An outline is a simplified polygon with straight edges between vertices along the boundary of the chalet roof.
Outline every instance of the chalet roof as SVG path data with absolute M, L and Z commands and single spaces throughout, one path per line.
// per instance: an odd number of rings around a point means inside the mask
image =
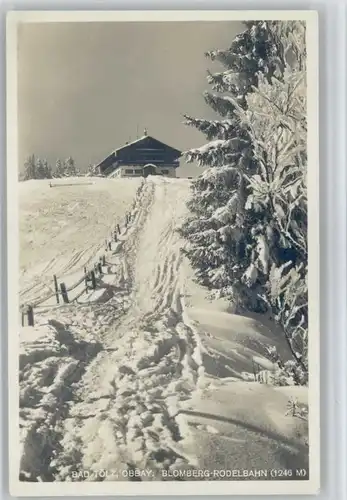
M 174 151 L 180 156 L 181 156 L 182 152 L 177 149 L 170 146 L 149 135 L 146 134 L 141 137 L 131 142 L 129 142 L 122 146 L 114 150 L 114 154 L 126 148 L 135 144 L 143 142 L 148 140 L 149 141 L 154 141 Z
M 114 150 L 109 154 L 101 161 L 94 166 L 99 167 L 102 165 L 112 164 L 116 159 L 118 152 L 123 150 L 138 143 L 144 143 L 147 141 L 153 141 L 158 144 L 163 146 L 166 148 L 171 150 L 177 154 L 177 156 L 181 156 L 182 152 L 177 149 L 172 147 L 153 137 L 148 135 L 145 133 L 143 136 L 133 141 L 129 142 L 118 148 Z
M 141 141 L 147 137 L 149 136 L 144 135 L 142 137 L 130 142 L 125 143 L 124 145 L 114 150 L 114 152 L 116 152 L 120 150 L 124 149 L 124 148 L 137 143 Z

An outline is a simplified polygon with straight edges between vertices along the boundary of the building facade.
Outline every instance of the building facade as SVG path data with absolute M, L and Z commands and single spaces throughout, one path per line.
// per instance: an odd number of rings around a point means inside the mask
M 115 150 L 97 165 L 95 167 L 96 172 L 100 175 L 107 177 L 137 177 L 141 176 L 146 177 L 149 175 L 161 175 L 169 177 L 176 177 L 176 170 L 179 166 L 179 159 L 181 155 L 181 151 L 171 147 L 150 136 L 145 132 L 144 136 Z

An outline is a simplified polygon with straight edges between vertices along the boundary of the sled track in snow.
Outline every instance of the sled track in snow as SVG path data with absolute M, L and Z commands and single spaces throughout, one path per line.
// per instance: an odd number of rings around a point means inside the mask
M 109 346 L 117 348 L 112 352 L 101 352 L 94 362 L 95 367 L 104 365 L 100 358 L 106 356 L 115 368 L 110 381 L 110 392 L 103 397 L 109 401 L 102 413 L 113 438 L 111 444 L 103 442 L 100 446 L 106 449 L 111 461 L 106 467 L 118 468 L 125 464 L 129 467 L 150 467 L 157 470 L 159 475 L 161 469 L 189 464 L 189 457 L 183 457 L 178 446 L 181 436 L 178 414 L 180 401 L 188 399 L 197 386 L 199 376 L 202 372 L 198 343 L 190 326 L 185 323 L 182 315 L 184 310 L 182 278 L 180 274 L 181 255 L 178 234 L 174 232 L 170 212 L 163 229 L 160 239 L 148 248 L 151 238 L 144 238 L 141 246 L 141 234 L 147 231 L 149 235 L 153 234 L 151 224 L 158 186 L 151 182 L 147 182 L 142 195 L 132 214 L 133 223 L 123 244 L 122 260 L 131 282 L 131 304 L 127 314 L 116 323 L 106 337 Z M 154 274 L 150 272 L 144 276 L 137 272 L 147 255 L 155 256 Z M 81 398 L 87 402 L 83 395 L 85 387 L 81 386 Z M 106 375 L 101 369 L 100 380 Z M 114 342 L 115 337 L 120 338 L 120 342 Z M 84 394 L 88 399 L 89 388 Z M 96 395 L 92 395 L 93 406 Z
M 99 336 L 102 347 L 85 369 L 82 377 L 74 385 L 72 401 L 60 421 L 55 424 L 55 435 L 60 436 L 59 451 L 51 450 L 53 461 L 46 471 L 46 476 L 59 481 L 70 480 L 73 470 L 118 470 L 137 467 L 150 468 L 155 474 L 155 479 L 162 480 L 161 470 L 195 466 L 191 458 L 183 455 L 179 445 L 184 435 L 180 413 L 180 402 L 189 399 L 199 385 L 203 372 L 199 338 L 190 324 L 184 301 L 184 282 L 182 272 L 181 242 L 175 229 L 185 215 L 185 204 L 176 191 L 179 187 L 164 180 L 153 181 L 149 179 L 142 186 L 137 195 L 131 214 L 131 221 L 113 257 L 117 258 L 119 273 L 117 286 L 119 291 L 108 301 L 101 305 L 91 305 L 91 314 L 103 320 L 103 329 Z M 112 305 L 121 292 L 127 304 L 122 313 L 116 315 Z

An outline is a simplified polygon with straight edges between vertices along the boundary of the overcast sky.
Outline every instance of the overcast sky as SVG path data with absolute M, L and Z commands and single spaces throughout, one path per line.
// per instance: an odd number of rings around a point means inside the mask
M 182 125 L 183 113 L 205 118 L 214 116 L 212 110 L 205 104 L 202 93 L 209 88 L 206 78 L 207 69 L 219 72 L 220 66 L 204 57 L 204 52 L 214 48 L 227 48 L 235 37 L 243 28 L 239 22 L 196 22 L 124 23 L 111 22 L 107 23 L 57 23 L 19 24 L 18 41 L 18 95 L 19 157 L 21 169 L 26 157 L 33 153 L 54 165 L 57 158 L 64 159 L 71 155 L 82 170 L 91 164 L 101 161 L 107 154 L 127 141 L 136 139 L 137 133 L 141 136 L 146 126 L 149 134 L 178 149 L 184 150 L 204 144 L 204 136 L 193 128 Z M 195 175 L 198 169 L 193 166 L 183 166 L 179 175 Z

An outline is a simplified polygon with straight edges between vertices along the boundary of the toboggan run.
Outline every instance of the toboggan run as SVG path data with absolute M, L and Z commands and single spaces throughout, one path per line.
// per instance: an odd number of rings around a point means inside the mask
M 21 328 L 20 365 L 21 481 L 128 480 L 136 476 L 128 472 L 139 469 L 152 471 L 148 477 L 141 476 L 139 480 L 163 480 L 177 476 L 172 471 L 235 469 L 239 470 L 298 467 L 307 468 L 307 422 L 286 414 L 288 399 L 294 397 L 303 405 L 307 404 L 307 389 L 302 387 L 274 387 L 254 380 L 253 367 L 255 362 L 264 370 L 270 372 L 275 368 L 266 358 L 264 346 L 276 345 L 284 357 L 289 356 L 285 343 L 271 326 L 265 326 L 257 319 L 234 315 L 222 300 L 210 300 L 206 291 L 196 285 L 182 251 L 184 244 L 176 230 L 187 215 L 186 201 L 190 192 L 189 180 L 148 177 L 131 202 L 130 222 L 107 258 L 114 272 L 101 278 L 100 289 L 81 303 L 43 309 L 37 315 L 35 328 Z M 121 197 L 123 183 L 130 180 L 108 180 Z M 94 478 L 100 469 L 109 473 Z

